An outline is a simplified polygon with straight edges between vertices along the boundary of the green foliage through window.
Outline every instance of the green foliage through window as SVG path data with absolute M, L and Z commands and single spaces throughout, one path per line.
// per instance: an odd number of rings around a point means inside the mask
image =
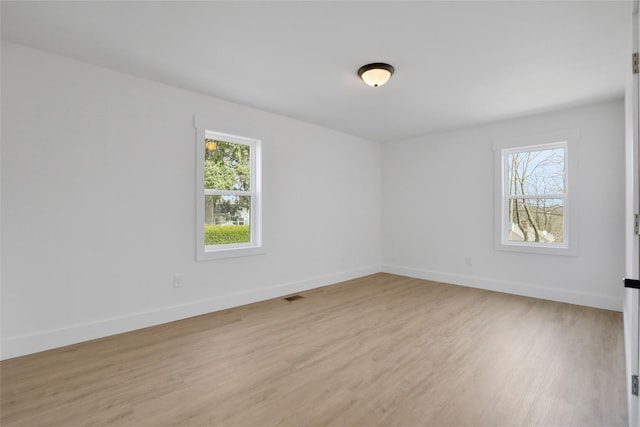
M 234 243 L 245 243 L 250 241 L 250 230 L 249 225 L 205 225 L 205 245 L 233 244 Z
M 250 191 L 250 148 L 248 145 L 205 139 L 205 189 L 246 191 Z
M 207 138 L 203 141 L 205 145 L 204 164 L 205 204 L 205 245 L 217 245 L 250 242 L 251 178 L 251 149 L 249 145 Z

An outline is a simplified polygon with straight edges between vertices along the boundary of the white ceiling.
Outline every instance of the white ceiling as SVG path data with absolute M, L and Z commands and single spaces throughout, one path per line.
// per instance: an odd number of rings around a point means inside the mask
M 1 5 L 3 39 L 74 58 L 130 74 L 252 106 L 377 141 L 388 141 L 623 96 L 629 53 L 631 3 L 623 1 L 469 1 L 315 1 L 249 1 L 31 2 L 4 0 Z M 371 89 L 356 76 L 356 69 L 369 62 L 389 62 L 397 71 L 387 85 Z

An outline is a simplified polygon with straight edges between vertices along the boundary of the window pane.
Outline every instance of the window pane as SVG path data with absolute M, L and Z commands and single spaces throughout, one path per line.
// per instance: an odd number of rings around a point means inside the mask
M 205 195 L 205 238 L 205 245 L 233 244 L 234 243 L 247 243 L 251 241 L 250 236 L 250 218 L 251 196 L 223 195 Z
M 529 199 L 509 199 L 509 228 L 508 241 L 515 241 L 540 242 L 544 243 L 562 244 L 564 239 L 564 201 L 561 199 L 539 198 L 533 198 Z
M 564 148 L 549 149 L 534 151 L 517 152 L 509 153 L 507 157 L 508 164 L 509 188 L 509 196 L 526 195 L 563 194 L 565 190 L 564 176 L 565 152 Z
M 250 145 L 238 144 L 206 138 L 204 143 L 205 145 L 205 189 L 229 190 L 250 191 Z

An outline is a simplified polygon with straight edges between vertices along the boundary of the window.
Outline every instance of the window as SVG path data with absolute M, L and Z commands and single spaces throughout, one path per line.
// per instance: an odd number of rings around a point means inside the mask
M 523 141 L 506 142 L 494 144 L 496 155 L 496 178 L 497 184 L 496 199 L 496 249 L 551 254 L 575 255 L 577 251 L 577 233 L 571 233 L 576 224 L 576 219 L 574 203 L 576 187 L 575 183 L 577 151 L 575 132 L 564 132 L 564 135 L 544 136 L 528 139 L 523 146 Z M 526 144 L 526 142 L 539 142 L 535 144 Z
M 197 177 L 197 260 L 214 259 L 257 254 L 262 252 L 261 219 L 261 141 L 254 139 L 221 133 L 201 128 L 197 128 L 197 154 L 198 158 Z

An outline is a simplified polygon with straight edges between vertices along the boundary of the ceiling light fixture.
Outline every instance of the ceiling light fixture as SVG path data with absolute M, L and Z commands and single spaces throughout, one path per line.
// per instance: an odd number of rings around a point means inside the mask
M 373 63 L 361 66 L 357 73 L 360 78 L 369 86 L 376 87 L 383 85 L 387 82 L 395 71 L 393 66 L 385 63 Z

